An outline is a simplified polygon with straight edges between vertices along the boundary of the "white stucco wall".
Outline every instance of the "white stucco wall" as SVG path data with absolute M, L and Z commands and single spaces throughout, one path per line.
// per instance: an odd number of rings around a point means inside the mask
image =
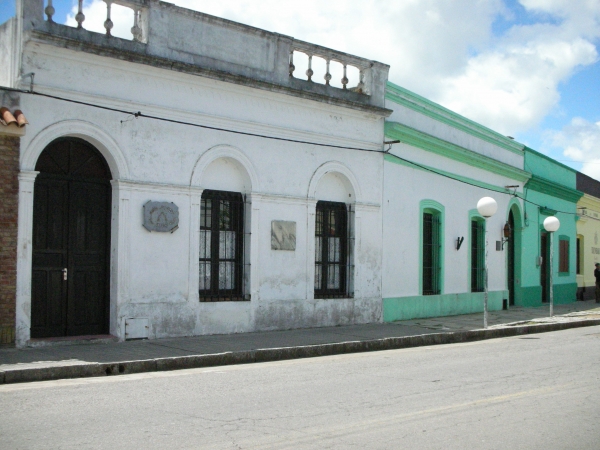
M 49 98 L 23 94 L 20 101 L 30 123 L 27 136 L 22 139 L 21 172 L 30 175 L 21 187 L 24 215 L 20 221 L 21 257 L 31 257 L 31 208 L 28 204 L 37 157 L 52 140 L 64 136 L 77 136 L 94 144 L 105 156 L 113 174 L 113 199 L 111 261 L 111 332 L 123 339 L 125 318 L 149 318 L 149 338 L 380 321 L 381 317 L 381 210 L 383 167 L 381 154 L 261 138 L 141 117 Z M 29 41 L 23 59 L 23 72 L 35 71 L 36 91 L 105 107 L 135 112 L 187 123 L 281 138 L 379 150 L 383 139 L 383 117 L 371 113 L 113 59 L 78 52 Z M 250 302 L 200 303 L 198 297 L 198 246 L 200 198 L 203 189 L 242 191 L 248 197 L 247 225 L 250 231 Z M 336 200 L 352 204 L 355 211 L 355 245 L 354 298 L 314 300 L 314 215 L 316 200 Z M 179 228 L 173 233 L 150 232 L 142 227 L 142 207 L 148 200 L 174 202 L 179 208 Z M 24 263 L 17 303 L 17 341 L 20 346 L 28 339 L 30 320 L 30 285 Z M 270 244 L 272 219 L 297 222 L 297 246 L 295 251 L 273 251 Z
M 443 228 L 444 232 L 444 257 L 441 264 L 443 272 L 443 294 L 470 293 L 470 211 L 475 210 L 479 199 L 486 196 L 494 198 L 498 204 L 498 212 L 488 220 L 489 291 L 506 290 L 506 251 L 496 251 L 496 241 L 501 240 L 501 234 L 508 217 L 509 203 L 512 196 L 469 185 L 434 173 L 386 161 L 384 167 L 383 228 L 384 237 L 382 282 L 384 298 L 416 296 L 421 295 L 419 258 L 422 250 L 419 238 L 420 222 L 420 203 L 424 200 L 433 200 L 444 206 Z M 404 144 L 396 144 L 392 153 L 400 155 L 405 159 L 458 175 L 500 187 L 519 184 L 517 181 L 495 174 Z M 457 237 L 465 237 L 460 250 L 456 250 Z

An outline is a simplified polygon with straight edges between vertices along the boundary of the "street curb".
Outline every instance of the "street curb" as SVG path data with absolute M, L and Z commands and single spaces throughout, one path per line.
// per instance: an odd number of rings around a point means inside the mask
M 4 384 L 106 376 L 209 367 L 275 361 L 353 353 L 387 350 L 446 344 L 471 342 L 489 339 L 508 337 L 600 325 L 600 319 L 588 319 L 561 323 L 537 324 L 456 332 L 449 332 L 400 337 L 393 337 L 369 340 L 290 347 L 271 348 L 223 353 L 115 362 L 109 363 L 87 363 L 50 367 L 31 368 L 0 370 L 0 384 Z

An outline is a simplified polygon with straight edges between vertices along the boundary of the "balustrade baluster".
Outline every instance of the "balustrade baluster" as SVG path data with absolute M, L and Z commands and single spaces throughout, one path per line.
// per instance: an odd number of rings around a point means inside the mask
M 76 20 L 78 24 L 77 28 L 82 30 L 82 24 L 85 20 L 85 16 L 82 11 L 82 6 L 83 0 L 78 0 L 78 12 L 75 17 L 75 21 Z
M 289 62 L 289 77 L 293 77 L 293 73 L 295 69 L 295 67 L 293 63 L 293 49 L 290 53 Z
M 361 94 L 364 93 L 365 84 L 364 83 L 364 70 L 361 69 L 359 73 L 359 82 L 356 88 L 356 91 Z
M 312 69 L 312 55 L 309 55 L 308 60 L 308 68 L 306 72 L 308 79 L 307 81 L 312 82 L 312 77 L 314 73 Z
M 52 17 L 55 13 L 55 8 L 53 7 L 52 0 L 48 0 L 48 3 L 45 9 L 45 13 L 47 16 L 47 20 L 52 23 L 53 21 Z
M 327 59 L 326 62 L 326 73 L 324 76 L 325 82 L 326 80 L 326 85 L 328 86 L 330 85 L 330 81 L 332 78 L 332 76 L 330 72 L 330 59 Z
M 140 26 L 139 25 L 141 13 L 141 10 L 135 7 L 134 12 L 134 24 L 132 28 L 131 27 L 131 32 L 135 41 L 141 42 L 142 38 L 142 30 Z
M 111 29 L 112 29 L 114 25 L 111 19 L 111 10 L 112 0 L 104 0 L 107 6 L 107 18 L 105 22 L 104 21 L 104 26 L 106 30 L 106 34 L 107 36 L 111 36 Z
M 346 90 L 347 88 L 346 84 L 347 85 L 349 81 L 347 77 L 347 66 L 344 62 L 343 67 L 343 77 L 341 80 L 342 86 L 343 84 L 343 89 Z

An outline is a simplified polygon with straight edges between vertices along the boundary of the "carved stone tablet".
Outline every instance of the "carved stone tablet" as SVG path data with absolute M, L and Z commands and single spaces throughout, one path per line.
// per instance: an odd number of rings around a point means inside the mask
M 296 245 L 296 222 L 286 221 L 272 221 L 271 240 L 271 250 L 286 250 L 295 251 Z
M 148 231 L 165 232 L 173 232 L 178 228 L 179 214 L 177 205 L 171 202 L 161 202 L 149 201 L 143 206 L 144 212 L 144 220 L 143 225 Z

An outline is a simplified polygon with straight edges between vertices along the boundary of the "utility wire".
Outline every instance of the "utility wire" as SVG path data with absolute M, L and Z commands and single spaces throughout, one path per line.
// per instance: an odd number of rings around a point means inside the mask
M 434 169 L 422 165 L 390 153 L 386 153 L 402 161 L 406 162 L 410 164 L 418 167 L 422 169 L 453 180 L 459 182 L 482 189 L 488 190 L 494 192 L 519 198 L 526 202 L 541 208 L 547 208 L 562 214 L 578 215 L 577 213 L 561 211 L 538 204 L 517 193 L 503 192 L 490 188 L 483 187 L 473 183 L 463 180 L 458 179 L 453 177 L 439 172 Z M 600 220 L 592 217 L 586 216 L 591 219 L 600 221 Z
M 24 90 L 4 87 L 0 87 L 0 90 L 23 93 L 45 97 L 67 102 L 125 114 L 138 118 L 139 117 L 183 125 L 224 132 L 242 135 L 262 138 L 281 141 L 311 145 L 334 148 L 370 152 L 383 153 L 382 150 L 367 149 L 363 148 L 313 142 L 265 135 L 205 125 L 145 114 L 140 111 L 134 112 L 95 104 L 66 98 L 38 92 L 30 90 Z
M 400 160 L 418 167 L 424 170 L 468 185 L 502 194 L 509 195 L 519 198 L 526 202 L 542 208 L 547 208 L 529 200 L 515 192 L 513 194 L 483 187 L 467 181 L 458 179 L 417 163 L 403 158 L 388 152 L 391 148 L 386 151 L 369 149 L 312 142 L 278 137 L 258 134 L 199 124 L 145 114 L 140 111 L 136 112 L 110 107 L 95 104 L 29 90 L 18 89 L 0 86 L 0 90 L 40 96 L 53 99 L 119 113 L 126 114 L 130 116 L 146 118 L 161 121 L 206 129 L 274 140 L 333 148 L 361 151 L 381 153 L 387 154 Z M 576 213 L 554 210 L 558 213 L 577 215 Z M 593 220 L 600 220 L 587 216 Z

